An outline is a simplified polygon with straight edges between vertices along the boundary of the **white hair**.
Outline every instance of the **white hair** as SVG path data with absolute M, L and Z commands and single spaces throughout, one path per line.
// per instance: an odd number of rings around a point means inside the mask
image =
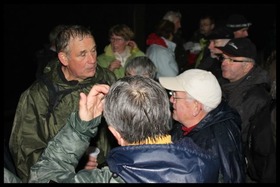
M 169 11 L 164 15 L 163 19 L 166 20 L 170 20 L 168 21 L 174 22 L 174 21 L 177 16 L 180 20 L 182 16 L 180 12 L 178 11 Z

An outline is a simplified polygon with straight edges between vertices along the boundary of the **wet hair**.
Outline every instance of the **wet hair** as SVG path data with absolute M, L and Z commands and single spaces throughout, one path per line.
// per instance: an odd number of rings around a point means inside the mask
M 90 30 L 90 29 L 80 25 L 69 25 L 71 26 L 66 26 L 58 35 L 56 38 L 56 48 L 57 52 L 69 52 L 68 46 L 71 39 L 75 38 L 79 37 L 78 38 L 82 39 L 88 36 L 92 37 L 94 40 L 94 38 Z

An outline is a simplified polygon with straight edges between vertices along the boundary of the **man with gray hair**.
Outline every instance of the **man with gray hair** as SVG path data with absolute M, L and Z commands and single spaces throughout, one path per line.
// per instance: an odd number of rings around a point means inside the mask
M 125 76 L 133 76 L 138 75 L 151 78 L 151 79 L 155 79 L 156 77 L 157 70 L 156 67 L 151 60 L 151 59 L 146 56 L 139 56 L 134 58 L 133 58 L 128 61 L 124 68 L 125 68 Z

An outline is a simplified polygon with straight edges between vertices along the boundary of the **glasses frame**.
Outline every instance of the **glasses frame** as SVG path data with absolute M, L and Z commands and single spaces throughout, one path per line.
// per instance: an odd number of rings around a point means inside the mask
M 109 40 L 111 42 L 124 42 L 126 40 L 123 38 L 116 38 L 110 37 Z
M 218 55 L 218 60 L 222 62 L 225 60 L 229 60 L 230 63 L 235 62 L 239 63 L 248 62 L 254 62 L 251 60 L 236 60 L 231 58 L 227 58 L 222 55 L 220 55 L 219 57 Z
M 175 92 L 176 91 L 170 91 L 168 92 L 171 97 L 173 97 L 174 100 L 183 99 L 188 99 L 186 97 L 182 98 L 183 97 L 176 97 Z

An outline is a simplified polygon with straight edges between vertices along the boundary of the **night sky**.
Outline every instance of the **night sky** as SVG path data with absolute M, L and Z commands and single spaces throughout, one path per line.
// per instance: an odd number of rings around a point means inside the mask
M 157 21 L 169 10 L 179 10 L 182 14 L 182 25 L 183 35 L 187 41 L 194 31 L 198 28 L 199 18 L 201 14 L 208 13 L 214 16 L 218 23 L 223 23 L 230 14 L 237 13 L 243 14 L 247 19 L 253 23 L 249 30 L 249 37 L 256 45 L 258 49 L 262 49 L 266 43 L 266 38 L 273 26 L 273 24 L 276 20 L 276 4 L 233 4 L 231 5 L 217 4 L 123 4 L 75 4 L 71 5 L 61 4 L 44 4 L 40 5 L 32 4 L 5 4 L 3 9 L 4 19 L 4 61 L 5 65 L 4 74 L 5 89 L 4 113 L 5 125 L 11 125 L 18 100 L 21 93 L 30 86 L 35 79 L 36 64 L 33 60 L 36 51 L 42 48 L 48 41 L 48 35 L 50 31 L 55 25 L 62 24 L 79 24 L 88 26 L 92 29 L 97 45 L 98 54 L 102 53 L 105 46 L 109 43 L 107 34 L 110 27 L 116 24 L 123 23 L 133 28 L 136 34 L 136 39 L 135 39 L 142 51 L 146 51 L 145 38 L 152 30 Z

